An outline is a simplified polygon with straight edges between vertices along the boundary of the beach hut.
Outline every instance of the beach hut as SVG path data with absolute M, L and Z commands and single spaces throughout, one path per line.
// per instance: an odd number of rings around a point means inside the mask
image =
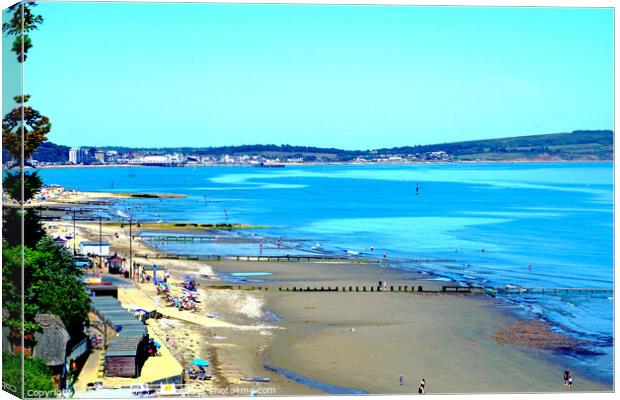
M 108 267 L 108 272 L 111 274 L 120 274 L 122 269 L 123 259 L 116 255 L 114 255 L 110 257 L 109 256 L 106 262 Z
M 105 354 L 106 368 L 106 376 L 111 377 L 120 377 L 135 378 L 139 376 L 141 368 L 145 360 L 144 343 L 144 338 L 139 336 L 118 336 L 111 339 Z
M 90 294 L 88 295 L 92 297 L 105 296 L 109 296 L 114 298 L 118 298 L 118 288 L 114 285 L 108 282 L 101 282 L 99 283 L 86 283 L 85 290 Z

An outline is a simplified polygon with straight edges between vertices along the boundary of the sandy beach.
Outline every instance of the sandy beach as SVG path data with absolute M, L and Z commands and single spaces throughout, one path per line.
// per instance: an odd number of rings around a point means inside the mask
M 170 352 L 182 367 L 189 367 L 191 359 L 202 358 L 209 360 L 214 379 L 204 382 L 190 381 L 189 392 L 194 395 L 248 395 L 253 391 L 275 394 L 274 390 L 284 393 L 315 394 L 321 391 L 288 380 L 276 374 L 268 374 L 264 369 L 259 355 L 272 339 L 272 332 L 279 327 L 265 323 L 261 310 L 262 302 L 245 292 L 237 291 L 236 296 L 228 291 L 213 290 L 209 291 L 200 290 L 203 306 L 199 312 L 182 311 L 158 305 L 155 285 L 137 283 L 135 288 L 119 287 L 119 299 L 125 307 L 155 308 L 165 316 L 161 319 L 148 321 L 150 331 L 159 338 L 164 347 Z M 178 292 L 183 275 L 208 268 L 204 263 L 195 261 L 161 260 L 156 263 L 171 273 L 170 284 Z M 102 224 L 103 240 L 109 241 L 112 251 L 122 256 L 129 256 L 128 229 L 120 229 L 114 224 Z M 99 239 L 99 225 L 96 223 L 76 223 L 76 242 Z M 73 234 L 73 224 L 69 221 L 46 223 L 47 234 L 55 237 Z M 155 249 L 134 238 L 134 249 L 144 254 L 156 254 Z M 270 383 L 243 382 L 240 377 L 269 376 L 274 380 Z M 133 257 L 134 262 L 144 265 L 150 263 L 146 258 Z M 208 318 L 206 314 L 226 312 L 219 318 Z M 211 283 L 221 283 L 213 272 Z M 103 380 L 108 384 L 118 383 L 118 380 Z M 68 249 L 73 247 L 72 239 L 67 242 Z M 125 385 L 131 380 L 121 380 Z
M 268 389 L 279 395 L 323 393 L 347 393 L 352 390 L 374 393 L 416 393 L 420 379 L 426 378 L 429 393 L 554 392 L 568 390 L 562 384 L 562 371 L 572 366 L 554 364 L 552 352 L 499 342 L 494 338 L 498 331 L 514 325 L 520 321 L 501 302 L 482 296 L 446 295 L 409 293 L 285 292 L 287 287 L 376 286 L 379 281 L 385 281 L 391 286 L 423 286 L 425 290 L 439 289 L 441 282 L 426 280 L 428 276 L 370 263 L 332 262 L 279 262 L 222 260 L 208 261 L 133 258 L 142 265 L 156 264 L 170 272 L 172 285 L 179 285 L 184 274 L 194 274 L 198 279 L 203 308 L 197 313 L 158 306 L 165 318 L 150 322 L 150 328 L 160 339 L 168 336 L 167 345 L 177 361 L 185 368 L 191 359 L 198 357 L 210 360 L 214 376 L 212 382 L 191 384 L 193 394 L 227 395 L 248 394 L 251 388 Z M 136 289 L 120 289 L 119 298 L 124 304 L 134 304 L 144 307 L 158 305 L 153 284 L 138 284 Z M 111 249 L 123 257 L 128 257 L 128 230 L 115 224 L 102 224 L 103 239 L 110 241 Z M 610 387 L 574 373 L 575 391 L 610 391 Z M 76 226 L 78 241 L 99 239 L 99 224 L 79 222 Z M 231 284 L 221 280 L 231 273 L 252 273 L 257 272 L 271 274 L 260 278 L 262 282 L 239 282 Z M 49 235 L 66 234 L 72 231 L 72 222 L 47 223 Z M 133 251 L 149 256 L 161 251 L 134 237 Z M 244 383 L 240 377 L 270 377 L 271 383 Z M 256 285 L 268 290 L 228 290 L 215 288 L 227 285 L 249 289 Z M 199 276 L 197 271 L 208 272 L 208 278 Z M 401 373 L 405 384 L 398 384 Z
M 556 392 L 564 390 L 561 377 L 564 368 L 573 368 L 553 364 L 550 351 L 529 349 L 514 345 L 497 343 L 494 334 L 520 321 L 506 309 L 503 303 L 486 297 L 476 296 L 405 293 L 309 292 L 297 293 L 273 291 L 253 292 L 265 302 L 265 306 L 283 319 L 277 324 L 285 329 L 275 331 L 274 343 L 263 354 L 265 364 L 287 369 L 309 378 L 341 387 L 359 389 L 371 393 L 414 393 L 421 379 L 426 378 L 429 393 Z M 255 270 L 274 273 L 267 279 L 274 280 L 259 286 L 332 286 L 376 284 L 376 280 L 385 280 L 391 285 L 419 284 L 428 289 L 438 286 L 436 282 L 416 281 L 416 274 L 393 269 L 384 269 L 378 274 L 374 265 L 247 262 L 241 263 L 223 261 L 214 265 L 216 271 L 234 272 Z M 611 388 L 581 376 L 574 376 L 580 383 L 572 390 L 607 391 Z M 401 373 L 405 379 L 405 385 L 398 384 Z

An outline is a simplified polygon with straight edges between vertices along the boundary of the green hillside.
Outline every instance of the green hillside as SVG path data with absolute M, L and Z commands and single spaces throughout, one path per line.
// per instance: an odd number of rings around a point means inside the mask
M 553 159 L 576 160 L 613 160 L 613 130 L 598 130 L 596 131 L 576 131 L 569 133 L 561 133 L 525 136 L 439 144 L 409 147 L 403 147 L 381 150 L 380 152 L 385 154 L 422 153 L 443 151 L 454 157 L 455 160 L 484 160 Z

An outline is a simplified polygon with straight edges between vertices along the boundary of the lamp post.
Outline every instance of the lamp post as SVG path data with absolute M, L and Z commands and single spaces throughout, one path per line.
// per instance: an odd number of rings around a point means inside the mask
M 135 280 L 134 275 L 135 273 L 133 265 L 133 218 L 130 213 L 131 207 L 127 207 L 129 228 L 129 264 L 130 278 L 132 281 Z M 137 226 L 139 229 L 140 225 L 138 222 Z
M 130 274 L 130 278 L 133 282 L 134 278 L 134 272 L 132 258 L 132 219 L 130 215 L 128 219 L 129 221 L 129 254 Z
M 102 256 L 102 245 L 103 247 L 102 240 L 102 221 L 103 217 L 101 216 L 98 217 L 99 221 L 99 267 L 103 269 Z
M 68 215 L 72 214 L 73 220 L 73 254 L 75 255 L 77 254 L 76 249 L 76 214 L 81 214 L 81 210 L 78 210 L 74 209 L 69 212 L 65 214 Z

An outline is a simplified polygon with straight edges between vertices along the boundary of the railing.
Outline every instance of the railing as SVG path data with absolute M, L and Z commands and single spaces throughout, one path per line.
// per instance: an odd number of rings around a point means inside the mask
M 79 358 L 88 352 L 90 348 L 90 342 L 88 338 L 84 338 L 70 350 L 67 354 L 67 359 L 71 360 L 75 360 Z

